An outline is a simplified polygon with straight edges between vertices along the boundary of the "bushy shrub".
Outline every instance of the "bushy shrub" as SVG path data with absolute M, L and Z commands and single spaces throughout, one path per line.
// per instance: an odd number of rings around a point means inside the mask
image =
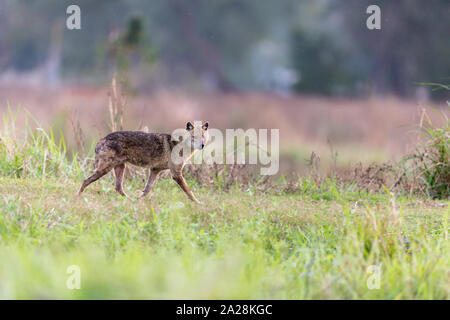
M 450 198 L 450 122 L 448 117 L 443 112 L 441 113 L 443 122 L 442 126 L 434 126 L 429 117 L 423 117 L 420 127 L 420 134 L 425 137 L 425 141 L 417 147 L 417 152 L 408 159 L 413 161 L 413 172 L 420 180 L 424 191 L 430 198 Z

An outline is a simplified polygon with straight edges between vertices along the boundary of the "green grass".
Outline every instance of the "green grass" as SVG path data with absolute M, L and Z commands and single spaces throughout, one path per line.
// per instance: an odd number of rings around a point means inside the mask
M 112 178 L 108 177 L 90 186 L 80 199 L 74 196 L 80 181 L 54 178 L 0 178 L 0 298 L 40 298 L 75 299 L 144 298 L 155 299 L 177 298 L 309 299 L 449 299 L 450 248 L 447 238 L 448 229 L 449 203 L 398 198 L 393 205 L 393 195 L 358 196 L 350 191 L 321 197 L 309 192 L 287 195 L 233 189 L 228 192 L 216 191 L 209 187 L 193 186 L 194 191 L 205 204 L 201 206 L 192 203 L 170 179 L 160 179 L 151 198 L 137 202 L 123 199 L 113 189 Z M 66 286 L 69 265 L 79 265 L 81 272 L 81 289 L 69 290 Z M 381 266 L 380 290 L 369 290 L 366 284 L 368 277 L 367 268 L 372 265 Z M 143 181 L 125 181 L 129 195 L 143 185 Z
M 443 122 L 441 126 L 437 127 L 427 118 L 425 118 L 424 125 L 420 128 L 422 136 L 424 136 L 426 140 L 424 144 L 420 146 L 418 151 L 414 158 L 416 161 L 416 166 L 420 172 L 420 176 L 424 184 L 427 195 L 434 198 L 450 198 L 450 120 L 445 113 L 441 112 L 440 116 Z
M 331 178 L 318 186 L 309 178 L 299 178 L 299 186 L 287 193 L 283 188 L 269 188 L 266 193 L 251 185 L 245 188 L 235 185 L 225 192 L 218 186 L 200 186 L 193 181 L 187 181 L 204 206 L 192 203 L 171 179 L 159 179 L 151 196 L 141 201 L 126 200 L 115 192 L 111 175 L 89 186 L 80 198 L 74 197 L 82 181 L 89 173 L 92 159 L 80 161 L 74 155 L 70 161 L 66 155 L 64 141 L 57 143 L 54 136 L 39 130 L 25 129 L 26 137 L 15 137 L 13 116 L 9 114 L 0 133 L 0 299 L 110 299 L 114 298 L 183 299 L 448 299 L 450 295 L 450 247 L 448 239 L 450 201 L 425 198 L 409 198 L 386 191 L 382 193 L 370 193 L 357 189 L 355 185 L 343 186 Z M 69 290 L 66 284 L 70 275 L 66 270 L 73 265 L 79 266 L 81 274 L 81 289 Z M 368 289 L 367 282 L 373 275 L 367 271 L 372 266 L 380 266 L 381 273 L 379 289 Z M 125 183 L 125 191 L 133 198 L 145 184 L 141 177 Z

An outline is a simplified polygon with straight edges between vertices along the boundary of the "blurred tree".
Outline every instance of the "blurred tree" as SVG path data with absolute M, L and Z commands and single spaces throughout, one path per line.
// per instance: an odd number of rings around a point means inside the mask
M 445 39 L 450 39 L 450 6 L 448 0 L 431 0 L 426 2 L 418 0 L 398 0 L 394 1 L 384 0 L 350 0 L 346 1 L 330 0 L 325 7 L 317 11 L 314 16 L 321 24 L 314 24 L 314 29 L 302 27 L 293 31 L 291 50 L 293 65 L 300 75 L 299 80 L 295 86 L 295 90 L 318 93 L 338 93 L 357 94 L 364 93 L 385 94 L 395 94 L 401 96 L 414 96 L 419 81 L 438 81 L 450 75 L 450 42 Z M 381 9 L 381 30 L 369 30 L 366 26 L 367 15 L 366 10 L 370 4 L 378 4 Z M 442 91 L 432 93 L 437 97 L 442 96 Z
M 175 0 L 155 1 L 133 0 L 43 0 L 39 1 L 3 0 L 0 4 L 0 70 L 12 69 L 24 71 L 40 68 L 51 68 L 52 79 L 59 73 L 64 80 L 74 78 L 78 81 L 108 82 L 118 64 L 133 65 L 129 73 L 145 74 L 141 81 L 147 83 L 147 75 L 154 71 L 148 62 L 158 55 L 156 81 L 163 84 L 190 84 L 195 83 L 222 90 L 247 89 L 269 89 L 277 86 L 276 79 L 283 79 L 283 83 L 290 83 L 296 74 L 289 67 L 295 69 L 299 79 L 294 88 L 302 92 L 352 94 L 377 93 L 413 96 L 418 82 L 439 82 L 450 75 L 450 22 L 448 18 L 450 7 L 448 0 L 375 0 L 323 0 L 319 1 L 297 0 L 274 1 L 270 0 Z M 72 3 L 81 7 L 82 30 L 64 30 L 60 36 L 56 27 L 66 16 L 66 9 Z M 366 25 L 366 9 L 369 4 L 378 4 L 381 8 L 381 30 L 367 30 Z
M 313 33 L 307 33 L 301 29 L 297 29 L 292 33 L 291 47 L 292 51 L 291 56 L 293 60 L 293 66 L 298 72 L 298 80 L 294 86 L 297 91 L 302 92 L 320 94 L 338 94 L 349 93 L 348 88 L 352 86 L 356 78 L 351 69 L 347 64 L 347 58 L 343 51 L 338 48 L 333 40 L 327 34 Z
M 114 73 L 118 70 L 125 73 L 129 67 L 131 55 L 139 51 L 143 44 L 143 29 L 141 17 L 132 17 L 128 22 L 126 28 L 121 34 L 118 28 L 114 27 L 111 31 L 108 40 L 108 48 L 109 58 L 112 60 L 113 72 Z
M 341 1 L 333 0 L 332 5 L 333 10 L 338 10 L 343 17 L 343 29 L 357 45 L 360 51 L 359 56 L 366 60 L 371 69 L 366 79 L 372 82 L 373 91 L 378 94 L 393 93 L 401 96 L 412 95 L 416 89 L 419 82 L 426 81 L 432 81 L 436 82 L 450 75 L 450 18 L 450 2 L 446 0 L 431 0 L 427 1 L 415 0 L 398 0 L 394 1 L 382 0 L 355 0 Z M 381 9 L 381 30 L 368 30 L 365 23 L 367 18 L 366 9 L 370 4 L 378 4 Z
M 155 40 L 159 43 L 161 56 L 171 73 L 176 73 L 178 79 L 180 70 L 189 70 L 193 73 L 193 77 L 203 79 L 212 86 L 222 90 L 228 90 L 247 85 L 242 79 L 246 78 L 249 68 L 250 53 L 252 49 L 258 42 L 273 36 L 273 32 L 282 25 L 287 29 L 296 0 L 287 0 L 280 2 L 269 0 L 217 0 L 213 1 L 201 0 L 184 1 L 180 0 L 166 0 L 168 1 L 144 2 L 140 3 L 144 11 L 151 13 L 149 20 L 152 30 L 159 30 Z

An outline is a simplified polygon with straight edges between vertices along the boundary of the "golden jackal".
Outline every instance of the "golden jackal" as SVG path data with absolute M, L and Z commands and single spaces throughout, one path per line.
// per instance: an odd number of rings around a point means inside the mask
M 180 141 L 175 141 L 170 134 L 152 133 L 147 133 L 136 131 L 120 131 L 109 134 L 100 140 L 97 144 L 95 150 L 95 170 L 93 174 L 83 182 L 78 194 L 79 196 L 88 185 L 105 175 L 113 169 L 115 174 L 116 181 L 115 188 L 121 195 L 125 196 L 122 186 L 123 177 L 126 163 L 130 163 L 137 166 L 150 168 L 149 178 L 144 190 L 139 198 L 146 196 L 151 190 L 160 172 L 169 169 L 173 178 L 192 201 L 199 203 L 185 181 L 182 174 L 182 170 L 187 160 L 193 155 L 196 150 L 203 149 L 208 140 L 208 121 L 201 125 L 201 123 L 196 127 L 189 121 L 186 126 L 187 138 Z M 175 146 L 181 143 L 186 145 L 180 145 L 182 151 L 177 155 L 181 157 L 175 162 L 172 153 Z M 189 152 L 182 152 L 185 150 L 189 150 Z

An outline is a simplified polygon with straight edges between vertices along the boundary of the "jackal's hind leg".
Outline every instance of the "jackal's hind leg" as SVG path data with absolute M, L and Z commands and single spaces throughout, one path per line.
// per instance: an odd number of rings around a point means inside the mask
M 78 193 L 79 196 L 84 190 L 87 186 L 99 179 L 108 173 L 112 168 L 112 166 L 108 166 L 100 170 L 96 170 L 93 175 L 92 175 L 83 181 L 82 185 L 79 190 Z
M 161 170 L 159 170 L 151 169 L 150 172 L 148 180 L 146 185 L 142 193 L 139 197 L 139 199 L 140 199 L 146 196 L 152 189 L 157 179 L 158 175 Z
M 123 185 L 123 180 L 125 169 L 125 163 L 123 163 L 114 167 L 115 179 L 116 179 L 115 184 L 115 188 L 118 193 L 126 197 L 126 194 L 124 193 L 122 183 Z

